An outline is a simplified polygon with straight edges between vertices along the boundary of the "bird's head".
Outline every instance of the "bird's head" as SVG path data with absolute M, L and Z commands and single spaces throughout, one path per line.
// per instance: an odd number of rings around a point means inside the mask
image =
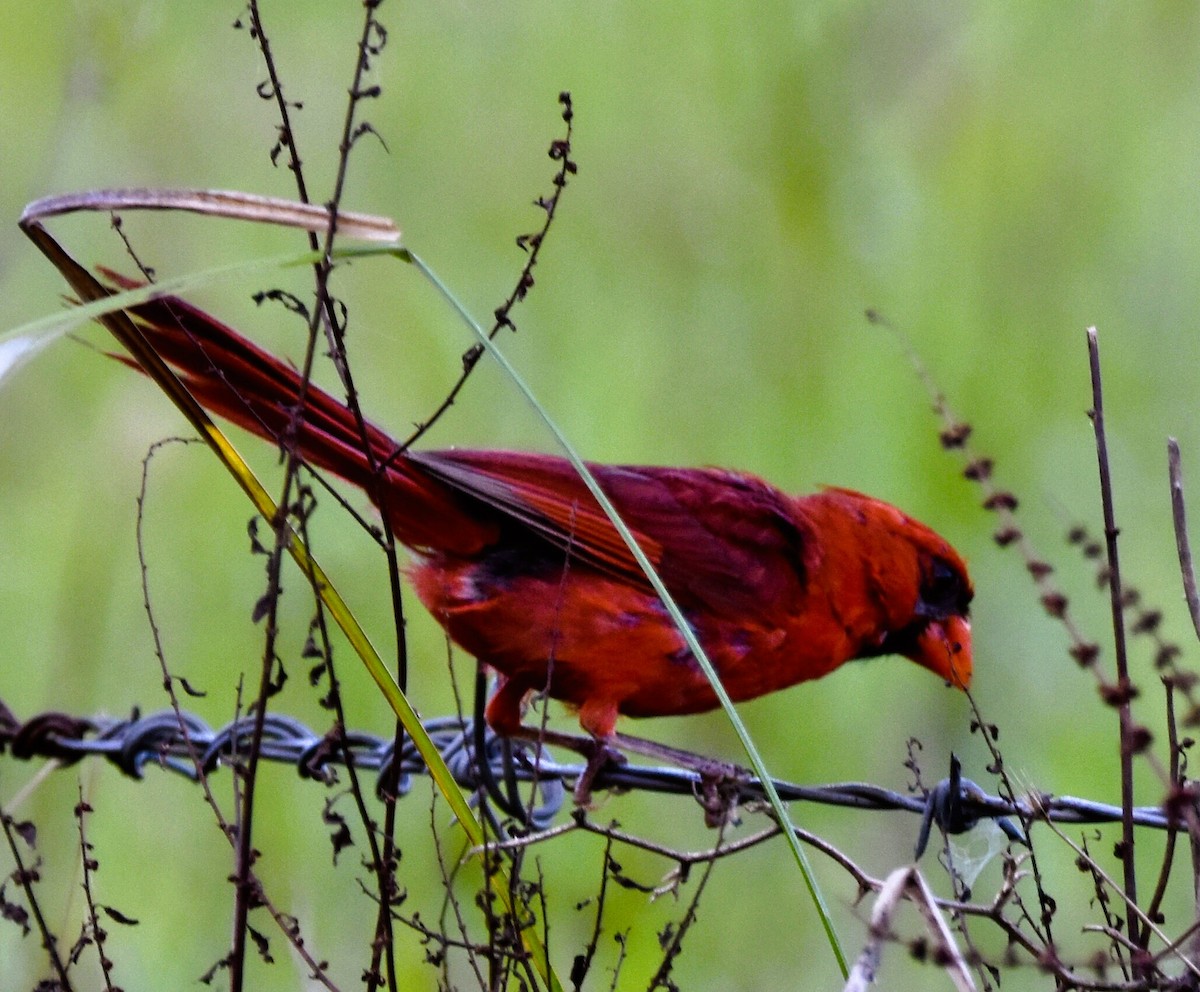
M 866 656 L 890 654 L 904 655 L 960 689 L 968 689 L 972 674 L 972 651 L 969 607 L 974 591 L 965 563 L 951 545 L 931 529 L 887 503 L 850 490 L 828 489 L 819 495 L 847 515 L 868 596 L 882 614 L 882 630 L 863 652 Z

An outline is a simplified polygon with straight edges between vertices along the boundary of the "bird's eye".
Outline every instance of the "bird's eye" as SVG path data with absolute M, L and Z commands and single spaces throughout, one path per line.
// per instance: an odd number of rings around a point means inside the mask
M 921 612 L 926 615 L 942 617 L 958 613 L 964 613 L 971 597 L 958 571 L 942 560 L 935 559 L 924 578 L 921 591 Z

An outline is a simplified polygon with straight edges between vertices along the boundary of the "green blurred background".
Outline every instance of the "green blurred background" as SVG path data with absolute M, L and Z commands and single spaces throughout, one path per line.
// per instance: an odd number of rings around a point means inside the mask
M 1125 575 L 1169 614 L 1164 633 L 1194 647 L 1181 601 L 1167 501 L 1165 436 L 1179 434 L 1186 465 L 1198 465 L 1196 289 L 1200 265 L 1200 13 L 1178 3 L 1036 5 L 926 2 L 667 5 L 640 3 L 387 4 L 381 9 L 390 40 L 374 74 L 383 96 L 364 108 L 389 149 L 364 139 L 352 161 L 346 206 L 386 214 L 478 316 L 507 296 L 523 260 L 512 239 L 541 223 L 530 201 L 549 190 L 560 89 L 574 94 L 578 167 L 507 351 L 576 445 L 593 460 L 738 466 L 798 492 L 827 482 L 869 490 L 935 525 L 963 551 L 975 571 L 976 696 L 1022 786 L 1117 800 L 1115 717 L 1067 657 L 1064 632 L 1042 614 L 1018 557 L 991 544 L 992 520 L 936 438 L 937 423 L 896 339 L 862 318 L 874 306 L 905 331 L 1022 505 L 1020 517 L 1111 665 L 1104 597 L 1061 533 L 1076 518 L 1100 530 L 1083 328 L 1099 324 Z M 0 214 L 0 328 L 56 311 L 64 285 L 14 227 L 24 202 L 50 193 L 104 186 L 202 186 L 293 196 L 291 174 L 270 165 L 275 111 L 254 93 L 265 72 L 235 4 L 116 3 L 6 4 L 0 14 Z M 50 708 L 85 714 L 164 705 L 140 593 L 134 530 L 141 461 L 152 441 L 184 430 L 154 387 L 68 342 L 0 384 L 0 695 L 21 717 Z M 227 949 L 230 856 L 195 788 L 151 770 L 141 784 L 90 764 L 48 778 L 16 812 L 39 823 L 44 905 L 68 945 L 77 932 L 80 901 L 72 809 L 80 780 L 92 806 L 101 898 L 143 923 L 112 929 L 118 983 L 129 989 L 189 987 Z M 261 559 L 246 555 L 247 506 L 203 449 L 173 447 L 154 460 L 146 516 L 150 582 L 171 665 L 210 694 L 194 707 L 214 725 L 231 715 L 237 672 L 253 672 L 262 637 L 248 617 L 262 587 Z M 809 783 L 855 778 L 903 789 L 907 739 L 919 737 L 925 780 L 941 778 L 954 748 L 972 776 L 991 787 L 965 701 L 912 665 L 884 659 L 742 708 L 775 774 Z M 674 976 L 684 988 L 841 987 L 798 875 L 778 842 L 718 866 Z M 350 304 L 351 348 L 367 410 L 400 433 L 429 414 L 455 376 L 468 336 L 414 271 L 374 261 L 340 272 L 335 288 Z M 265 775 L 259 838 L 264 878 L 344 988 L 357 987 L 374 909 L 358 892 L 355 852 L 332 871 L 321 790 L 281 768 Z M 263 14 L 287 85 L 314 198 L 327 198 L 360 20 L 355 3 L 266 2 Z M 300 236 L 195 218 L 129 215 L 125 230 L 162 275 L 303 248 Z M 551 443 L 495 368 L 483 367 L 429 443 L 547 448 Z M 562 971 L 586 939 L 603 847 L 584 837 L 541 847 Z M 384 650 L 390 643 L 382 562 L 362 538 L 327 512 L 317 551 Z M 794 816 L 880 876 L 911 857 L 915 819 L 797 807 Z M 195 299 L 274 347 L 297 353 L 301 331 L 278 310 L 254 308 L 249 293 L 272 284 L 305 291 L 302 276 L 269 274 L 206 288 Z M 644 987 L 660 958 L 655 934 L 682 906 L 621 890 L 610 903 L 606 933 L 632 928 L 621 987 Z M 419 784 L 402 811 L 404 908 L 434 919 L 439 908 L 427 785 Z M 1064 956 L 1080 962 L 1100 945 L 1078 929 L 1096 918 L 1067 846 L 1042 838 Z M 712 840 L 690 801 L 623 796 L 600 810 L 672 847 L 698 848 Z M 427 714 L 451 709 L 443 641 L 412 604 L 413 700 Z M 283 648 L 293 678 L 276 705 L 318 725 L 322 719 L 298 657 L 309 609 L 292 573 Z M 725 721 L 717 715 L 629 727 L 692 749 L 738 755 Z M 844 872 L 818 857 L 816 867 L 850 954 L 862 944 L 867 911 Z M 37 939 L 0 925 L 4 988 L 26 989 L 47 973 Z M 122 248 L 101 216 L 54 225 L 82 260 L 123 266 Z M 385 733 L 386 708 L 344 650 L 342 668 L 355 726 Z M 1161 693 L 1144 646 L 1135 651 L 1140 718 L 1162 730 Z M 893 950 L 883 973 L 892 988 L 941 987 L 945 980 Z M 308 987 L 276 933 L 277 965 L 252 972 L 259 989 Z M 409 987 L 436 986 L 415 936 L 399 931 Z M 670 864 L 627 850 L 618 856 L 632 876 L 654 884 Z M 0 762 L 0 802 L 11 802 L 36 768 Z M 1192 916 L 1183 864 L 1166 927 L 1178 933 Z M 589 987 L 607 988 L 616 947 L 606 938 Z M 1029 967 L 1005 976 L 1006 989 L 1050 987 Z M 1137 798 L 1153 804 L 1163 789 L 1143 763 Z M 1162 839 L 1143 844 L 1144 887 L 1150 887 Z M 269 476 L 275 457 L 249 442 L 243 448 Z M 999 881 L 994 861 L 975 887 L 985 900 Z M 981 926 L 980 948 L 999 955 L 1004 942 Z M 1111 871 L 1111 830 L 1092 845 Z M 930 855 L 923 865 L 944 892 L 946 880 Z

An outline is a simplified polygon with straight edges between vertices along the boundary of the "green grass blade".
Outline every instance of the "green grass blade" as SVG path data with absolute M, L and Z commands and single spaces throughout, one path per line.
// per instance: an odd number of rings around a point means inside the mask
M 848 977 L 848 965 L 824 898 L 817 883 L 808 858 L 795 833 L 787 810 L 779 796 L 763 759 L 700 643 L 650 561 L 569 440 L 538 401 L 527 384 L 487 334 L 436 275 L 418 256 L 409 251 L 404 254 L 434 286 L 472 331 L 479 342 L 499 364 L 547 427 L 617 530 L 647 577 L 714 690 L 744 749 L 753 770 L 759 778 L 801 873 L 843 977 Z

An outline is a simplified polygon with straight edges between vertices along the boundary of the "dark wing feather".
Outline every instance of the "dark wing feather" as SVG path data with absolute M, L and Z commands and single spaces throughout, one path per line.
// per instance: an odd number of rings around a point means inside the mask
M 804 586 L 806 549 L 811 546 L 810 536 L 793 512 L 793 500 L 754 476 L 715 469 L 680 469 L 659 467 L 588 465 L 683 608 L 701 608 L 709 613 L 747 618 L 778 608 L 779 601 L 798 598 Z M 414 463 L 440 481 L 488 505 L 591 565 L 649 586 L 625 544 L 569 462 L 552 456 L 516 452 L 448 450 L 409 454 Z
M 644 577 L 633 556 L 580 477 L 566 460 L 544 455 L 504 451 L 449 450 L 432 452 L 410 452 L 406 458 L 437 480 L 484 503 L 577 557 L 601 568 L 637 578 Z M 659 565 L 663 550 L 653 536 L 640 531 L 630 522 L 636 539 L 653 564 Z

